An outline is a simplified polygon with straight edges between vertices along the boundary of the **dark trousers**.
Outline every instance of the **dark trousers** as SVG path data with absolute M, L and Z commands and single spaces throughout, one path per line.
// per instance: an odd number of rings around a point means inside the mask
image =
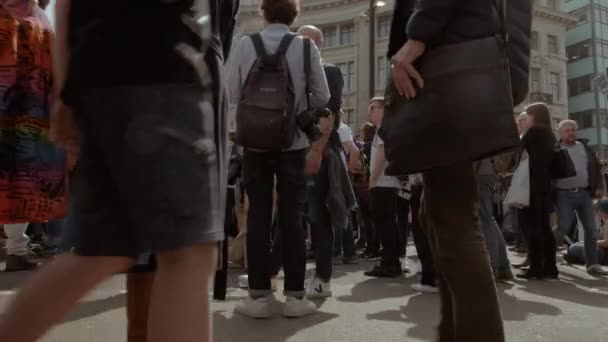
M 330 214 L 326 205 L 327 194 L 329 187 L 328 170 L 327 162 L 323 161 L 319 172 L 316 176 L 312 177 L 307 187 L 308 219 L 310 227 L 312 247 L 314 251 L 316 271 L 316 276 L 325 282 L 330 280 L 332 273 L 332 258 L 334 251 L 334 230 L 332 226 Z
M 410 204 L 412 215 L 412 221 L 411 228 L 413 237 L 419 260 L 420 260 L 422 270 L 421 273 L 421 284 L 432 286 L 436 286 L 436 275 L 435 268 L 428 239 L 421 224 L 420 215 L 420 209 L 423 187 L 421 186 L 414 186 L 412 189 L 412 196 L 410 200 Z
M 244 156 L 243 177 L 249 199 L 247 249 L 250 296 L 255 297 L 269 295 L 271 287 L 270 280 L 273 270 L 273 265 L 271 253 L 271 235 L 274 181 L 276 175 L 279 203 L 278 207 L 279 227 L 283 250 L 283 263 L 285 274 L 285 294 L 291 296 L 302 296 L 304 291 L 305 267 L 306 263 L 305 234 L 303 227 L 303 215 L 306 192 L 306 184 L 304 174 L 305 150 L 284 152 L 258 152 L 246 151 Z
M 522 210 L 523 219 L 525 223 L 525 228 L 524 232 L 528 246 L 528 256 L 530 260 L 530 272 L 534 274 L 555 276 L 559 273 L 556 264 L 556 244 L 555 239 L 550 222 L 550 201 L 548 196 L 537 196 L 531 193 L 531 202 L 529 207 Z
M 349 214 L 348 221 L 346 227 L 334 227 L 334 256 L 337 257 L 341 256 L 346 257 L 350 257 L 354 256 L 356 252 L 354 240 L 352 218 Z
M 406 257 L 407 243 L 409 237 L 410 225 L 409 221 L 410 207 L 410 201 L 402 197 L 398 196 L 397 201 L 397 205 L 398 241 L 398 252 L 400 257 Z
M 365 242 L 366 249 L 365 250 L 366 253 L 376 253 L 379 251 L 380 247 L 379 239 L 376 233 L 374 228 L 372 216 L 370 194 L 362 200 L 359 196 L 359 201 L 360 233 Z
M 480 228 L 478 192 L 477 182 L 471 162 L 427 171 L 424 175 L 424 210 L 429 240 L 434 259 L 438 269 L 441 304 L 441 322 L 439 326 L 439 342 L 505 342 L 505 337 L 495 284 L 486 247 Z
M 374 227 L 379 236 L 383 249 L 381 265 L 390 267 L 393 266 L 400 266 L 399 255 L 399 242 L 397 223 L 397 206 L 398 190 L 394 188 L 376 187 L 371 190 L 371 203 Z

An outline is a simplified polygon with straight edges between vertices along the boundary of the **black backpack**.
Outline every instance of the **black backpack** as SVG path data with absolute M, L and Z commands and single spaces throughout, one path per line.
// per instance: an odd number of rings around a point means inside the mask
M 294 110 L 295 95 L 285 55 L 290 44 L 297 35 L 293 33 L 287 33 L 283 38 L 275 54 L 269 56 L 265 48 L 260 33 L 250 35 L 258 57 L 247 77 L 242 89 L 236 116 L 236 142 L 246 148 L 268 151 L 279 151 L 288 148 L 292 145 L 296 129 L 296 114 Z

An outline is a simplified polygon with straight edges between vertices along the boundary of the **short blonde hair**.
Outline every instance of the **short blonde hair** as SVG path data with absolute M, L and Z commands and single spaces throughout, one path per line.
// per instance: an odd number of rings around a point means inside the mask
M 577 122 L 573 120 L 567 119 L 568 120 L 564 120 L 559 123 L 558 128 L 560 130 L 565 127 L 568 126 L 572 127 L 577 130 L 579 129 Z

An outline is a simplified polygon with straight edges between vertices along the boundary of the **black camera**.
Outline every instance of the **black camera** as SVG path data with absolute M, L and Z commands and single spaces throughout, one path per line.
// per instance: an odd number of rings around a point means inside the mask
M 311 141 L 316 141 L 320 139 L 322 134 L 318 126 L 319 118 L 326 118 L 330 116 L 331 112 L 326 109 L 317 109 L 315 110 L 307 110 L 301 113 L 297 116 L 296 121 L 298 126 L 307 136 Z

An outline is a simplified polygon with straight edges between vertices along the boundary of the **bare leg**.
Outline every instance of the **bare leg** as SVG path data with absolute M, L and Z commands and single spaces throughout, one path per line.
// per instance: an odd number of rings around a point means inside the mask
M 210 283 L 216 267 L 217 247 L 214 242 L 213 244 L 201 244 L 190 247 L 168 252 L 164 252 L 157 255 L 158 268 L 155 277 L 150 310 L 148 328 L 149 342 L 211 342 L 212 338 L 208 295 Z
M 138 272 L 127 274 L 127 330 L 128 342 L 148 342 L 147 334 L 148 320 L 151 294 L 154 282 L 155 272 Z
M 23 342 L 33 342 L 42 336 L 50 327 L 64 318 L 75 305 L 79 299 L 99 283 L 116 272 L 123 271 L 131 265 L 133 259 L 122 257 L 84 257 L 71 254 L 66 254 L 58 257 L 35 273 L 29 281 L 22 289 L 9 308 L 0 319 L 0 341 Z

